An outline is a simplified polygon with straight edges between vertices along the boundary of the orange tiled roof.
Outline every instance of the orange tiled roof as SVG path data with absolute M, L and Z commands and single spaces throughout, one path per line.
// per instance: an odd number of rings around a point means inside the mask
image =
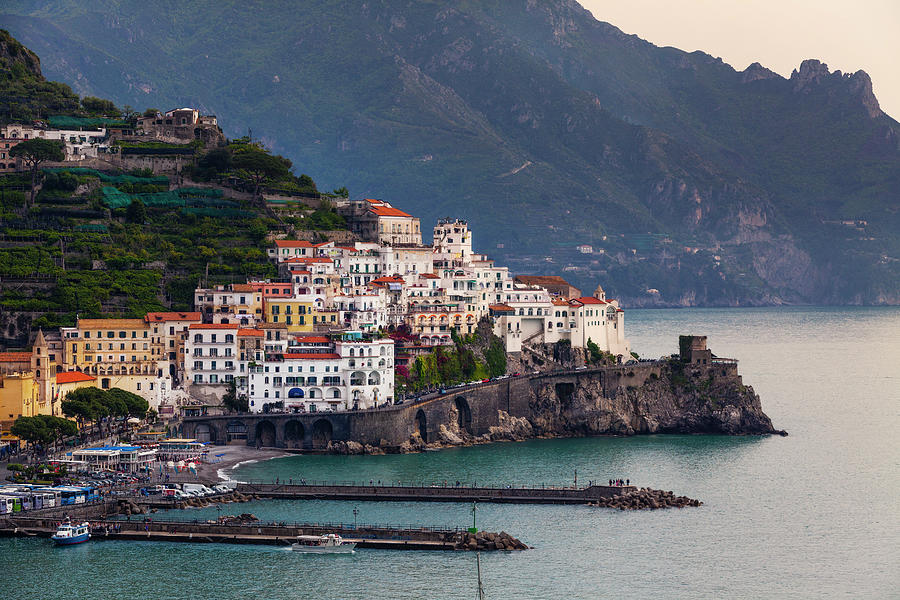
M 238 330 L 238 336 L 262 336 L 264 335 L 263 331 L 256 329 L 245 328 Z
M 3 353 L 0 353 L 0 362 L 23 362 L 30 361 L 32 357 L 32 353 L 28 352 L 7 352 Z
M 308 248 L 314 246 L 311 242 L 303 240 L 299 241 L 295 240 L 275 240 L 276 247 L 283 248 L 298 248 L 303 247 Z
M 205 324 L 202 323 L 198 324 L 191 324 L 188 329 L 239 329 L 239 326 L 236 324 L 231 324 L 215 323 Z
M 117 329 L 136 328 L 143 329 L 145 325 L 145 319 L 91 319 L 79 318 L 76 325 L 80 329 Z
M 581 297 L 574 300 L 583 304 L 607 304 L 607 302 L 593 297 Z
M 308 336 L 304 337 L 299 337 L 298 340 L 301 343 L 311 344 L 316 343 L 328 343 L 331 341 L 329 338 L 321 336 Z
M 515 312 L 513 308 L 505 304 L 496 304 L 494 305 L 490 305 L 489 308 L 490 310 L 499 311 L 511 311 Z
M 332 353 L 287 353 L 283 355 L 285 359 L 339 359 L 340 355 Z
M 392 207 L 380 206 L 373 206 L 369 208 L 369 211 L 379 216 L 398 217 L 411 217 L 413 216 L 398 209 Z
M 97 379 L 90 375 L 77 371 L 69 371 L 69 372 L 56 373 L 56 383 L 59 384 L 71 383 L 89 381 L 94 381 Z
M 148 322 L 184 321 L 202 321 L 202 313 L 198 312 L 150 312 L 145 315 L 145 320 Z
M 435 279 L 439 278 L 439 276 L 435 274 L 431 273 L 421 273 L 420 276 L 424 278 L 431 279 Z
M 287 259 L 287 263 L 329 263 L 333 262 L 333 259 L 325 257 L 294 257 Z

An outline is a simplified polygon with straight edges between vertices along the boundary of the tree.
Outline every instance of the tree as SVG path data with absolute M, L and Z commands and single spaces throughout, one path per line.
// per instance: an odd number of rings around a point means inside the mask
M 234 379 L 228 383 L 227 391 L 223 397 L 223 404 L 229 411 L 238 412 L 249 412 L 249 403 L 246 395 L 242 395 L 238 396 L 236 392 L 236 385 Z
M 589 353 L 591 363 L 594 364 L 601 362 L 603 357 L 602 353 L 599 348 L 597 344 L 595 343 L 589 338 L 586 344 L 586 347 Z
M 122 109 L 121 113 L 122 119 L 134 123 L 139 115 L 131 105 L 125 104 Z
M 54 161 L 58 162 L 64 160 L 63 142 L 56 140 L 49 140 L 41 138 L 35 138 L 21 142 L 11 149 L 9 153 L 11 157 L 21 157 L 24 163 L 31 171 L 31 186 L 30 205 L 34 205 L 35 191 L 38 180 L 39 166 L 46 161 Z
M 65 416 L 72 417 L 76 419 L 80 428 L 83 428 L 86 422 L 94 421 L 106 415 L 106 408 L 104 402 L 105 391 L 95 387 L 80 388 L 68 393 L 61 405 L 61 410 Z
M 159 109 L 153 108 L 147 108 L 143 113 L 144 118 L 145 117 L 154 117 L 158 114 L 160 113 Z
M 254 148 L 250 148 L 233 155 L 233 165 L 238 171 L 238 175 L 254 183 L 254 198 L 258 197 L 260 188 L 267 183 L 285 178 L 290 175 L 289 166 L 285 159 Z
M 119 388 L 113 388 L 107 391 L 107 398 L 116 398 L 122 401 L 126 408 L 125 414 L 118 416 L 128 416 L 142 419 L 146 417 L 149 409 L 149 404 L 147 400 L 138 395 Z
M 19 416 L 10 428 L 12 434 L 32 444 L 45 444 L 53 441 L 53 435 L 37 417 L 33 417 Z
M 117 109 L 112 101 L 90 96 L 84 96 L 81 101 L 82 107 L 89 113 L 108 116 L 119 115 L 120 111 Z
M 349 197 L 349 193 L 348 189 L 344 186 L 341 187 L 333 190 L 333 194 L 340 197 L 345 197 L 345 198 Z
M 488 348 L 485 352 L 485 359 L 487 363 L 488 373 L 490 377 L 502 376 L 506 373 L 507 361 L 506 353 L 502 342 L 497 336 L 492 336 L 490 344 Z
M 143 224 L 147 218 L 147 210 L 145 205 L 139 198 L 134 198 L 126 209 L 126 219 L 132 223 Z
M 211 149 L 199 159 L 197 164 L 198 170 L 198 174 L 205 179 L 210 179 L 216 175 L 230 171 L 232 167 L 232 154 L 229 148 L 225 147 Z

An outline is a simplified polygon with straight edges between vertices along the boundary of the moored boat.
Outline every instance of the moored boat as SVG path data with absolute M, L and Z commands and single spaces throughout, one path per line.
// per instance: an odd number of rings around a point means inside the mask
M 71 545 L 86 542 L 90 538 L 89 525 L 86 521 L 80 524 L 72 524 L 68 518 L 66 521 L 60 524 L 56 532 L 51 538 L 57 545 Z
M 309 536 L 305 535 L 297 536 L 297 542 L 292 544 L 292 550 L 305 553 L 353 553 L 357 542 L 344 541 L 340 536 L 333 533 L 319 536 Z

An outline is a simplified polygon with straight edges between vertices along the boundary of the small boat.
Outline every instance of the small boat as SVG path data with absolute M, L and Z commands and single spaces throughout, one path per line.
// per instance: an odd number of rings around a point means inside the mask
M 310 553 L 353 553 L 357 542 L 344 541 L 340 536 L 334 534 L 329 534 L 318 536 L 311 536 L 303 535 L 297 536 L 297 542 L 292 544 L 292 550 L 297 552 Z
M 71 545 L 86 542 L 90 537 L 89 528 L 89 524 L 85 522 L 75 525 L 72 524 L 68 518 L 66 521 L 58 526 L 57 532 L 50 538 L 58 545 Z

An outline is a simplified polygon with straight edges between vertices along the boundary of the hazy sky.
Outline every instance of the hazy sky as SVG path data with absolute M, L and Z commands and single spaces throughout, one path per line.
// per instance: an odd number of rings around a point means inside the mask
M 599 20 L 609 22 L 627 33 L 636 35 L 658 46 L 673 46 L 686 51 L 700 50 L 722 59 L 739 71 L 755 61 L 786 77 L 806 58 L 816 58 L 827 64 L 830 69 L 851 73 L 861 69 L 871 75 L 874 91 L 882 109 L 900 121 L 900 0 L 578 0 Z

